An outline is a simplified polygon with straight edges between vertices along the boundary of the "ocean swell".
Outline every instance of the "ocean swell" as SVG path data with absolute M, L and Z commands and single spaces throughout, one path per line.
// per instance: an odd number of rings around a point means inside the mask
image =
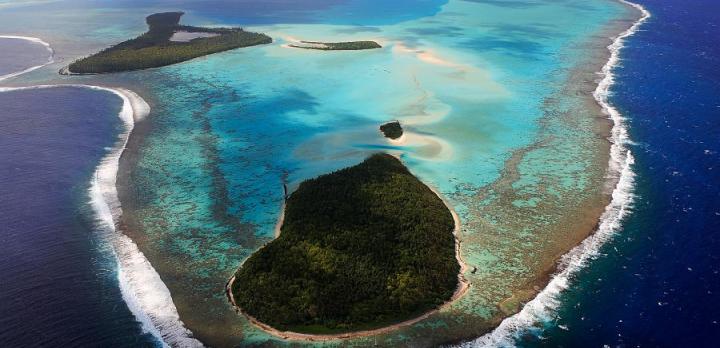
M 47 61 L 43 64 L 31 67 L 24 70 L 0 76 L 0 81 L 8 79 L 27 73 L 45 66 L 54 62 L 54 51 L 50 45 L 50 44 L 38 38 L 32 37 L 20 36 L 4 35 L 0 35 L 0 38 L 9 39 L 17 39 L 24 40 L 41 44 L 47 49 L 50 54 Z
M 123 212 L 117 194 L 116 181 L 120 158 L 136 121 L 142 120 L 151 111 L 149 106 L 138 94 L 126 89 L 74 84 L 62 84 L 60 85 L 42 85 L 27 87 L 0 87 L 0 92 L 35 89 L 67 87 L 92 89 L 113 93 L 122 99 L 123 104 L 118 116 L 123 121 L 124 129 L 119 135 L 116 144 L 101 161 L 94 174 L 89 191 L 90 203 L 96 215 L 97 223 L 102 239 L 111 245 L 116 259 L 118 283 L 124 300 L 135 317 L 141 323 L 143 331 L 152 334 L 160 340 L 163 346 L 182 347 L 199 347 L 203 346 L 182 323 L 169 291 L 158 274 L 133 241 L 116 228 L 116 223 Z
M 608 99 L 614 81 L 613 70 L 620 61 L 619 54 L 624 45 L 624 40 L 635 33 L 639 28 L 651 15 L 645 8 L 640 5 L 623 0 L 618 1 L 638 9 L 643 15 L 630 28 L 616 37 L 608 48 L 611 54 L 610 58 L 600 73 L 603 77 L 593 94 L 598 103 L 613 122 L 613 126 L 610 138 L 611 142 L 610 157 L 608 168 L 608 182 L 616 183 L 611 195 L 611 201 L 601 216 L 597 231 L 561 258 L 558 266 L 558 270 L 546 287 L 518 313 L 505 319 L 495 330 L 475 340 L 461 344 L 460 347 L 511 347 L 515 345 L 515 340 L 522 333 L 532 329 L 539 323 L 549 321 L 560 304 L 560 294 L 569 287 L 573 275 L 599 255 L 600 248 L 621 228 L 622 221 L 629 213 L 634 200 L 633 190 L 635 174 L 632 169 L 634 159 L 631 152 L 627 147 L 630 141 L 624 118 L 616 108 L 611 105 Z

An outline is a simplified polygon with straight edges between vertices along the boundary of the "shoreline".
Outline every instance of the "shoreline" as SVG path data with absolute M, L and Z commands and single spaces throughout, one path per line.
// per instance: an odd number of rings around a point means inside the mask
M 106 86 L 102 84 L 76 83 L 51 80 L 51 83 L 9 86 L 0 86 L 0 93 L 5 92 L 57 88 L 74 88 L 108 92 L 121 99 L 122 103 L 119 111 L 116 116 L 121 120 L 121 128 L 116 136 L 116 142 L 100 160 L 95 168 L 87 191 L 89 204 L 94 213 L 95 232 L 103 243 L 106 243 L 116 263 L 116 277 L 122 298 L 138 324 L 141 331 L 156 338 L 162 346 L 204 347 L 201 342 L 193 338 L 191 331 L 186 328 L 180 318 L 169 291 L 153 267 L 134 241 L 122 231 L 121 224 L 122 211 L 116 184 L 119 176 L 120 160 L 128 148 L 128 143 L 136 124 L 144 119 L 150 112 L 150 105 L 135 92 L 127 88 Z M 50 44 L 36 37 L 0 35 L 1 38 L 21 39 L 41 44 L 51 53 L 47 61 L 43 64 L 9 74 L 0 77 L 0 81 L 16 77 L 46 66 L 55 63 L 55 51 Z
M 614 235 L 633 203 L 633 186 L 635 173 L 631 170 L 634 160 L 631 151 L 624 146 L 629 140 L 623 117 L 608 100 L 610 89 L 614 84 L 613 70 L 619 63 L 619 54 L 624 45 L 625 39 L 633 35 L 651 15 L 643 6 L 624 0 L 616 0 L 621 3 L 640 12 L 639 18 L 633 22 L 632 26 L 612 38 L 611 44 L 606 47 L 611 55 L 598 73 L 602 76 L 592 94 L 595 101 L 611 124 L 610 133 L 607 138 L 610 146 L 606 177 L 606 184 L 613 189 L 608 194 L 610 199 L 589 236 L 567 252 L 559 257 L 554 270 L 539 278 L 540 282 L 544 279 L 545 286 L 533 295 L 532 299 L 523 305 L 520 311 L 503 319 L 489 332 L 473 340 L 461 343 L 459 347 L 494 346 L 512 345 L 516 334 L 522 330 L 531 327 L 560 305 L 557 296 L 569 286 L 570 277 L 586 265 L 588 261 L 598 255 L 600 247 Z
M 274 237 L 276 238 L 280 236 L 281 228 L 284 222 L 285 212 L 286 203 L 284 200 L 281 206 L 280 215 L 281 216 L 279 216 L 274 229 Z
M 0 76 L 0 81 L 2 81 L 13 78 L 46 66 L 55 62 L 54 60 L 55 52 L 51 45 L 39 38 L 33 37 L 24 36 L 4 35 L 0 35 L 0 39 L 16 39 L 28 41 L 40 44 L 44 46 L 48 50 L 50 54 L 46 62 L 40 65 L 30 67 L 20 71 Z
M 124 102 L 119 116 L 123 121 L 125 128 L 118 136 L 116 146 L 101 161 L 96 170 L 90 191 L 91 202 L 100 223 L 105 229 L 105 237 L 112 247 L 117 261 L 117 277 L 122 296 L 133 314 L 141 324 L 143 331 L 150 333 L 158 339 L 165 346 L 175 346 L 202 347 L 201 343 L 193 338 L 191 333 L 182 323 L 169 291 L 153 267 L 132 239 L 126 235 L 117 227 L 123 212 L 116 185 L 119 168 L 119 161 L 124 152 L 135 123 L 143 120 L 150 113 L 150 107 L 140 96 L 127 89 L 91 86 L 87 88 L 109 91 L 120 97 Z
M 201 343 L 193 338 L 191 333 L 184 325 L 180 319 L 169 292 L 157 273 L 133 240 L 124 234 L 117 226 L 122 213 L 121 204 L 118 198 L 116 183 L 120 159 L 125 149 L 135 123 L 143 120 L 150 113 L 150 107 L 140 96 L 129 89 L 85 84 L 48 84 L 20 87 L 0 87 L 0 92 L 24 90 L 58 88 L 79 88 L 109 92 L 122 99 L 122 106 L 117 116 L 123 122 L 123 130 L 118 134 L 116 143 L 100 161 L 95 170 L 88 190 L 89 202 L 94 212 L 101 239 L 112 247 L 113 255 L 117 263 L 117 274 L 118 286 L 124 301 L 141 326 L 141 330 L 154 336 L 165 346 L 172 345 L 179 345 L 191 347 L 202 347 Z
M 98 218 L 98 222 L 103 225 L 108 233 L 105 237 L 112 246 L 117 261 L 118 273 L 117 277 L 122 296 L 133 314 L 141 324 L 143 331 L 150 333 L 158 339 L 163 346 L 204 347 L 202 343 L 192 337 L 191 331 L 186 328 L 180 318 L 168 288 L 135 242 L 118 227 L 123 213 L 117 187 L 120 159 L 125 151 L 136 122 L 142 121 L 150 112 L 150 106 L 138 95 L 129 89 L 92 86 L 87 88 L 109 91 L 123 99 L 123 106 L 119 116 L 123 121 L 125 129 L 118 137 L 116 145 L 101 161 L 96 170 L 90 191 L 91 202 Z
M 232 286 L 235 280 L 235 274 L 230 278 L 225 286 L 226 296 L 228 300 L 237 313 L 242 314 L 252 325 L 261 330 L 276 337 L 286 340 L 305 341 L 311 342 L 316 341 L 328 341 L 333 340 L 359 338 L 388 333 L 404 327 L 412 325 L 426 319 L 432 315 L 447 307 L 465 295 L 471 284 L 464 275 L 469 269 L 462 257 L 460 236 L 461 222 L 459 217 L 455 210 L 443 196 L 434 188 L 423 182 L 423 184 L 433 192 L 443 203 L 450 212 L 454 221 L 454 225 L 453 233 L 455 241 L 455 256 L 460 266 L 460 270 L 458 274 L 458 285 L 452 297 L 439 306 L 421 314 L 420 316 L 387 326 L 383 326 L 375 329 L 356 331 L 334 334 L 307 334 L 290 331 L 284 331 L 276 329 L 260 321 L 246 313 L 237 305 L 232 292 Z M 275 229 L 275 237 L 279 237 L 284 217 L 285 203 L 283 203 L 279 219 Z M 236 271 L 242 267 L 242 263 Z
M 407 142 L 407 137 L 406 135 L 407 131 L 403 131 L 403 133 L 400 137 L 393 139 L 394 138 L 385 137 L 390 144 L 397 146 L 401 146 L 406 144 Z

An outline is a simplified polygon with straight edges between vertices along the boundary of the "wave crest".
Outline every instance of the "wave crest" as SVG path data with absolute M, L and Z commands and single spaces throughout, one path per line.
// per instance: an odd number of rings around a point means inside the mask
M 103 159 L 97 169 L 90 190 L 91 203 L 97 214 L 98 223 L 107 231 L 106 235 L 113 246 L 118 264 L 118 280 L 123 298 L 132 312 L 141 323 L 144 331 L 151 333 L 162 341 L 164 346 L 181 347 L 202 347 L 201 343 L 192 337 L 192 333 L 186 328 L 180 319 L 169 290 L 153 267 L 131 239 L 116 229 L 116 224 L 122 213 L 117 191 L 116 180 L 120 157 L 126 146 L 135 121 L 141 120 L 150 112 L 150 107 L 143 99 L 133 92 L 125 89 L 112 89 L 101 87 L 88 86 L 87 88 L 106 90 L 119 96 L 123 101 L 123 106 L 119 115 L 126 129 L 119 136 L 116 146 Z
M 572 276 L 599 255 L 600 248 L 621 228 L 622 221 L 629 213 L 634 201 L 633 193 L 635 174 L 632 169 L 634 158 L 627 146 L 630 142 L 624 116 L 609 102 L 610 89 L 614 83 L 613 70 L 620 61 L 619 54 L 624 45 L 625 39 L 637 32 L 639 28 L 651 15 L 643 6 L 623 0 L 618 1 L 638 9 L 643 16 L 627 30 L 616 37 L 608 48 L 611 53 L 610 58 L 601 71 L 602 78 L 593 94 L 598 103 L 613 122 L 613 126 L 610 138 L 612 143 L 608 168 L 608 182 L 617 182 L 611 194 L 612 198 L 600 218 L 598 227 L 594 234 L 589 237 L 561 258 L 557 272 L 545 288 L 518 313 L 505 319 L 495 330 L 473 341 L 461 344 L 460 347 L 515 347 L 515 339 L 525 330 L 531 330 L 537 323 L 552 319 L 553 314 L 560 304 L 559 295 L 569 287 Z
M 22 36 L 4 35 L 0 35 L 0 38 L 9 39 L 19 39 L 41 44 L 49 51 L 49 56 L 47 61 L 43 64 L 31 67 L 24 70 L 0 76 L 0 81 L 8 79 L 27 73 L 45 66 L 54 62 L 54 49 L 50 45 L 50 44 L 38 38 L 32 37 Z
M 134 242 L 116 228 L 116 223 L 123 212 L 117 194 L 116 181 L 120 158 L 136 121 L 141 120 L 150 113 L 150 106 L 139 96 L 130 90 L 77 84 L 60 84 L 58 85 L 40 85 L 28 87 L 0 87 L 0 92 L 67 87 L 92 89 L 113 93 L 122 99 L 123 104 L 118 116 L 122 120 L 124 128 L 110 152 L 102 159 L 93 176 L 89 192 L 90 203 L 96 215 L 96 221 L 103 240 L 111 245 L 117 264 L 117 277 L 122 296 L 134 316 L 141 324 L 143 331 L 151 334 L 158 338 L 164 347 L 199 347 L 203 346 L 184 325 L 179 316 L 168 289 L 150 263 Z

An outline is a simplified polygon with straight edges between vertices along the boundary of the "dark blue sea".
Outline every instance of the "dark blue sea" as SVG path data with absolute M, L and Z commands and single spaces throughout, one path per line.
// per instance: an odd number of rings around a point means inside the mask
M 622 64 L 616 70 L 616 83 L 611 100 L 628 119 L 636 163 L 635 207 L 614 240 L 604 246 L 603 255 L 579 273 L 563 300 L 556 324 L 539 338 L 530 334 L 517 342 L 521 346 L 568 347 L 602 346 L 637 347 L 717 347 L 720 328 L 720 2 L 713 0 L 637 0 L 653 14 L 636 35 L 628 39 L 621 54 Z
M 46 47 L 38 43 L 16 38 L 9 38 L 0 36 L 0 45 L 3 49 L 0 49 L 0 80 L 4 76 L 9 74 L 16 73 L 31 67 L 41 65 L 47 62 L 49 53 Z
M 123 102 L 111 93 L 70 87 L 0 92 L 0 261 L 0 347 L 129 347 L 154 345 L 155 339 L 149 335 L 143 335 L 139 325 L 123 300 L 117 284 L 116 264 L 109 247 L 97 238 L 92 210 L 89 204 L 88 190 L 92 176 L 100 160 L 114 144 L 121 125 L 117 115 Z

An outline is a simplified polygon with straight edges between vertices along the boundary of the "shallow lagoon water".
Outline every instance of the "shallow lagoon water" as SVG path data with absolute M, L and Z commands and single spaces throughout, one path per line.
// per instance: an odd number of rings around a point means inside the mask
M 125 77 L 77 78 L 89 81 L 141 86 L 154 100 L 148 133 L 132 166 L 129 191 L 124 207 L 134 229 L 126 231 L 138 242 L 171 291 L 182 318 L 199 338 L 218 344 L 262 342 L 275 339 L 254 328 L 230 309 L 222 292 L 225 282 L 246 256 L 271 239 L 282 201 L 282 184 L 297 185 L 301 180 L 359 162 L 365 155 L 381 149 L 399 154 L 412 171 L 447 197 L 463 219 L 463 256 L 478 272 L 468 276 L 475 285 L 463 299 L 440 314 L 407 329 L 377 339 L 384 343 L 431 344 L 472 337 L 488 329 L 491 319 L 502 312 L 516 310 L 515 292 L 535 283 L 550 262 L 571 245 L 571 227 L 557 233 L 556 227 L 581 213 L 583 205 L 602 196 L 606 156 L 602 151 L 604 140 L 576 85 L 569 89 L 574 69 L 588 62 L 587 53 L 612 20 L 628 17 L 628 9 L 617 3 L 597 0 L 582 3 L 549 1 L 528 3 L 451 1 L 441 7 L 434 4 L 410 18 L 394 18 L 391 10 L 381 21 L 355 15 L 364 9 L 338 11 L 360 5 L 322 6 L 306 10 L 313 14 L 291 21 L 284 18 L 250 21 L 245 16 L 193 8 L 185 22 L 196 24 L 255 23 L 250 29 L 266 32 L 277 40 L 271 45 L 231 51 L 164 68 L 129 74 Z M 141 19 L 126 23 L 130 14 L 168 8 L 160 1 L 119 16 L 124 7 L 94 10 L 89 31 L 78 25 L 64 29 L 90 41 L 75 45 L 65 36 L 66 56 L 87 52 L 143 30 Z M 375 39 L 385 48 L 359 52 L 321 52 L 286 48 L 283 44 L 295 39 L 330 41 Z M 402 146 L 387 143 L 376 129 L 384 120 L 401 119 L 413 136 Z M 55 7 L 52 19 L 73 17 Z M 27 81 L 48 77 L 45 71 L 27 76 Z
M 602 195 L 606 157 L 600 149 L 604 141 L 597 133 L 592 111 L 572 114 L 585 107 L 583 99 L 564 92 L 572 69 L 585 61 L 585 47 L 611 20 L 626 17 L 629 10 L 618 4 L 599 1 L 580 6 L 554 2 L 528 7 L 510 7 L 459 1 L 448 3 L 432 17 L 372 28 L 322 24 L 282 24 L 252 27 L 277 39 L 272 45 L 223 53 L 150 72 L 157 95 L 153 129 L 140 151 L 133 179 L 142 190 L 132 213 L 142 227 L 151 260 L 160 273 L 173 274 L 165 281 L 177 295 L 176 304 L 197 336 L 213 330 L 208 320 L 220 318 L 241 329 L 246 343 L 265 341 L 269 336 L 246 324 L 226 307 L 223 284 L 246 256 L 272 237 L 282 202 L 284 181 L 292 187 L 305 179 L 353 164 L 374 151 L 383 150 L 399 153 L 414 173 L 448 197 L 465 222 L 463 256 L 479 271 L 469 277 L 477 282 L 468 295 L 440 315 L 380 340 L 420 344 L 428 334 L 439 342 L 469 337 L 486 329 L 488 320 L 500 314 L 497 305 L 524 285 L 535 280 L 538 264 L 558 255 L 543 255 L 542 248 L 567 236 L 543 231 L 565 222 L 566 209 L 570 210 Z M 358 52 L 326 52 L 286 48 L 288 42 L 301 39 L 323 41 L 371 39 L 382 43 L 383 49 Z M 392 118 L 407 124 L 416 141 L 400 146 L 386 142 L 375 127 Z M 512 185 L 495 194 L 482 189 L 499 178 L 514 151 L 523 149 Z M 519 208 L 526 208 L 532 219 L 517 219 Z M 192 300 L 200 292 L 205 301 L 200 309 Z M 534 147 L 542 130 L 546 145 Z M 571 11 L 575 16 L 551 16 Z M 555 248 L 560 253 L 565 245 L 561 242 Z

